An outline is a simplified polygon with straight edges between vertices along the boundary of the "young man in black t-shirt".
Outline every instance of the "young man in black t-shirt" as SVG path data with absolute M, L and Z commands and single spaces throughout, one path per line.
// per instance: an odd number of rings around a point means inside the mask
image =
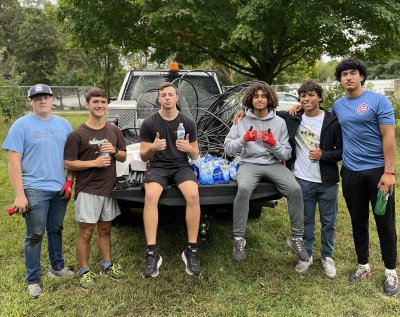
M 160 110 L 147 118 L 143 121 L 140 132 L 141 145 L 140 150 L 141 160 L 150 162 L 150 168 L 146 174 L 144 187 L 145 191 L 145 200 L 143 216 L 147 247 L 146 259 L 143 273 L 143 277 L 158 277 L 162 259 L 157 250 L 156 245 L 158 218 L 158 201 L 164 189 L 168 183 L 176 184 L 186 200 L 186 220 L 188 239 L 188 247 L 181 254 L 186 267 L 186 272 L 190 275 L 199 275 L 201 271 L 200 263 L 197 256 L 198 251 L 197 241 L 200 219 L 200 206 L 197 179 L 188 161 L 188 157 L 195 160 L 199 154 L 195 122 L 181 113 L 176 106 L 178 100 L 177 89 L 172 83 L 167 82 L 160 85 L 158 92 L 158 100 L 160 104 Z M 177 128 L 182 123 L 185 129 L 185 139 L 177 139 Z

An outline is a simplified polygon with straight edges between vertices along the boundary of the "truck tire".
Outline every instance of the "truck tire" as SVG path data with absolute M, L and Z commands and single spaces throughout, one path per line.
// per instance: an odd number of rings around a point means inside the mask
M 112 225 L 115 226 L 123 226 L 128 224 L 130 219 L 129 217 L 130 209 L 129 202 L 118 200 L 118 204 L 121 212 L 121 214 L 115 218 L 112 222 Z
M 252 219 L 256 219 L 260 218 L 263 209 L 264 203 L 262 202 L 250 202 L 249 207 L 249 211 L 248 218 Z
M 117 200 L 121 213 L 122 214 L 129 213 L 130 211 L 130 205 L 128 201 L 118 200 Z

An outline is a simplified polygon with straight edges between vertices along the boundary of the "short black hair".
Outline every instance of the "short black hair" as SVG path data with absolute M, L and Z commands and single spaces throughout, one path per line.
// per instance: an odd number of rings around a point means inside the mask
M 360 75 L 364 77 L 364 79 L 361 83 L 361 85 L 364 85 L 368 75 L 368 73 L 366 65 L 362 61 L 352 57 L 342 60 L 336 67 L 335 72 L 335 76 L 336 80 L 340 82 L 342 72 L 348 70 L 358 70 L 360 74 Z
M 323 87 L 313 80 L 308 80 L 302 84 L 298 90 L 298 94 L 300 98 L 301 93 L 316 92 L 318 96 L 321 99 L 320 103 L 322 103 L 323 99 Z

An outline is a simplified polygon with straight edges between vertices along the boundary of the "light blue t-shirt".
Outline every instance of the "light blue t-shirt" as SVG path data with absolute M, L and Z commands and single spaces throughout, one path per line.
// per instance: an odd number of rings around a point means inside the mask
M 21 162 L 22 170 L 23 187 L 42 190 L 55 191 L 59 191 L 65 182 L 64 157 L 64 146 L 68 136 L 73 131 L 68 121 L 60 117 L 53 115 L 51 119 L 47 120 L 42 120 L 36 117 L 32 114 L 28 114 L 16 120 L 11 127 L 2 147 L 5 150 L 13 151 L 22 154 Z
M 385 96 L 371 91 L 366 91 L 356 98 L 343 97 L 335 101 L 331 112 L 336 115 L 342 129 L 343 141 L 343 163 L 345 167 L 353 171 L 359 171 L 376 168 L 384 166 L 384 160 L 382 138 L 378 125 L 395 125 L 394 110 L 389 101 Z

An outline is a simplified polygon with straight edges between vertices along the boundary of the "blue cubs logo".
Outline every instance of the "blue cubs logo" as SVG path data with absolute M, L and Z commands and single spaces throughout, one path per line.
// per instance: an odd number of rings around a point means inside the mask
M 360 114 L 365 114 L 368 110 L 369 109 L 368 105 L 363 103 L 364 104 L 360 104 L 357 109 L 357 113 Z

